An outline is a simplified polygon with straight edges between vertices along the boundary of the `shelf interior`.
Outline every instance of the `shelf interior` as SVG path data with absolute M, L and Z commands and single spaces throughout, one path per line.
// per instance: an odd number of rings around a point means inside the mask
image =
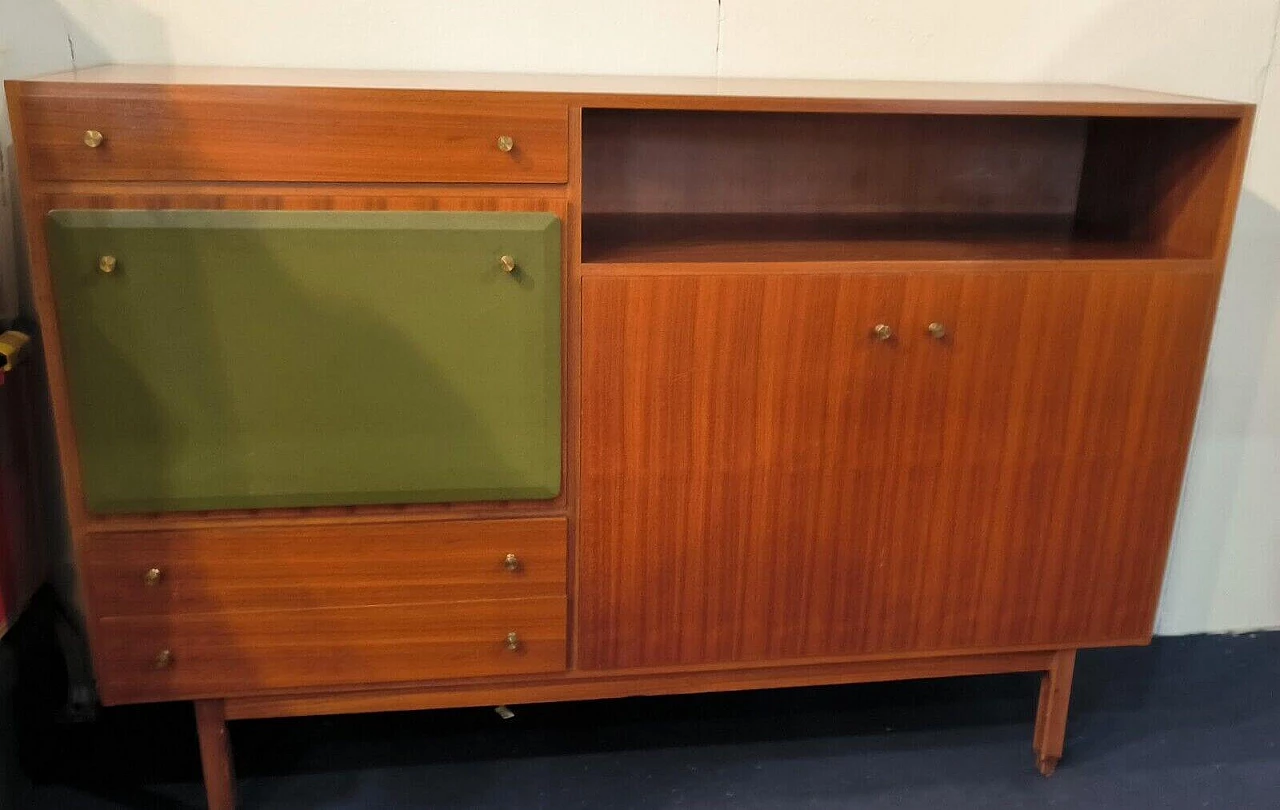
M 583 263 L 611 263 L 885 261 L 961 261 L 988 260 L 1196 258 L 1159 242 L 1120 238 L 1107 234 L 1086 235 L 1077 230 L 1072 219 L 1059 216 L 996 215 L 980 216 L 946 215 L 902 217 L 898 215 L 724 214 L 587 214 L 583 221 Z
M 1031 116 L 836 114 L 587 109 L 583 119 L 583 261 L 587 263 L 1047 259 L 1193 259 L 1213 256 L 1222 224 L 1216 215 L 1227 192 L 1237 120 Z

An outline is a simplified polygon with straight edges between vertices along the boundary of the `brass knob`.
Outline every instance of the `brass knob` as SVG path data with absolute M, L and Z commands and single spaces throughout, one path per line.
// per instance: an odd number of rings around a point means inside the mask
M 512 553 L 505 554 L 505 557 L 503 563 L 505 570 L 512 572 L 516 572 L 520 570 L 522 565 L 520 560 L 516 554 Z
M 504 255 L 500 257 L 500 262 L 504 271 L 510 274 L 515 272 L 517 266 L 514 257 L 509 255 Z
M 500 135 L 497 140 L 497 147 L 501 152 L 508 153 L 512 151 L 514 147 L 514 141 L 512 137 L 508 135 Z
M 159 584 L 162 578 L 162 571 L 158 568 L 151 568 L 144 573 L 143 578 L 144 584 L 147 586 L 155 586 Z
M 114 272 L 117 265 L 117 261 L 115 257 L 110 255 L 104 255 L 99 258 L 98 263 L 98 268 L 101 273 L 106 274 L 110 274 Z
M 158 670 L 167 669 L 172 666 L 174 658 L 172 651 L 168 649 L 162 649 L 155 657 L 153 663 L 153 667 Z
M 947 336 L 947 331 L 944 325 L 938 322 L 931 322 L 926 328 L 929 335 L 936 339 L 940 340 Z
M 516 632 L 512 631 L 507 634 L 505 642 L 505 648 L 510 651 L 514 652 L 519 650 L 521 646 L 521 642 Z
M 97 148 L 102 144 L 104 137 L 100 131 L 91 129 L 84 132 L 83 141 L 85 145 L 91 148 Z
M 893 330 L 888 324 L 876 324 L 872 330 L 872 334 L 877 340 L 884 341 L 890 340 L 893 336 Z

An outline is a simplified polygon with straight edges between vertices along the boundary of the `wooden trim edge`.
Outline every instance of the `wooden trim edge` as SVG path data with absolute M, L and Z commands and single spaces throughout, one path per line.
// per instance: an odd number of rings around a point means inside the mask
M 614 675 L 537 683 L 521 681 L 454 684 L 408 689 L 387 689 L 355 692 L 234 698 L 225 701 L 227 719 L 245 719 L 414 710 L 680 694 L 823 685 L 833 685 L 990 674 L 1049 671 L 1057 651 L 1012 653 L 798 665 L 741 670 Z

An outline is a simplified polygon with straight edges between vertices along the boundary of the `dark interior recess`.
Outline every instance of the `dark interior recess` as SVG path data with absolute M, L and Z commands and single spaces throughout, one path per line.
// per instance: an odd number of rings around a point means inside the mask
M 1219 249 L 1220 213 L 1229 184 L 1238 120 L 1205 119 L 887 114 L 831 114 L 589 109 L 583 111 L 583 259 L 587 263 L 1101 258 L 1105 259 L 1209 258 Z

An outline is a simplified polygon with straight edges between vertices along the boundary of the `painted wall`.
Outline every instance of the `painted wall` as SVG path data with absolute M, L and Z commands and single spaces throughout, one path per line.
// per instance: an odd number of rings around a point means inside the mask
M 228 0 L 199 4 L 149 0 L 0 0 L 0 75 L 13 76 L 104 62 L 301 66 L 358 68 L 1017 81 L 1089 81 L 1262 102 L 1176 534 L 1158 630 L 1170 634 L 1280 626 L 1280 77 L 1275 62 L 1279 0 L 973 0 L 962 4 L 943 0 L 656 0 L 633 4 L 559 0 L 468 0 Z
M 0 79 L 67 69 L 72 65 L 67 49 L 62 13 L 50 3 L 42 2 L 28 3 L 21 0 L 0 0 Z M 23 306 L 24 292 L 19 283 L 16 262 L 18 253 L 17 240 L 21 230 L 16 227 L 17 205 L 15 195 L 11 141 L 8 124 L 7 108 L 0 104 L 0 318 L 11 319 Z

